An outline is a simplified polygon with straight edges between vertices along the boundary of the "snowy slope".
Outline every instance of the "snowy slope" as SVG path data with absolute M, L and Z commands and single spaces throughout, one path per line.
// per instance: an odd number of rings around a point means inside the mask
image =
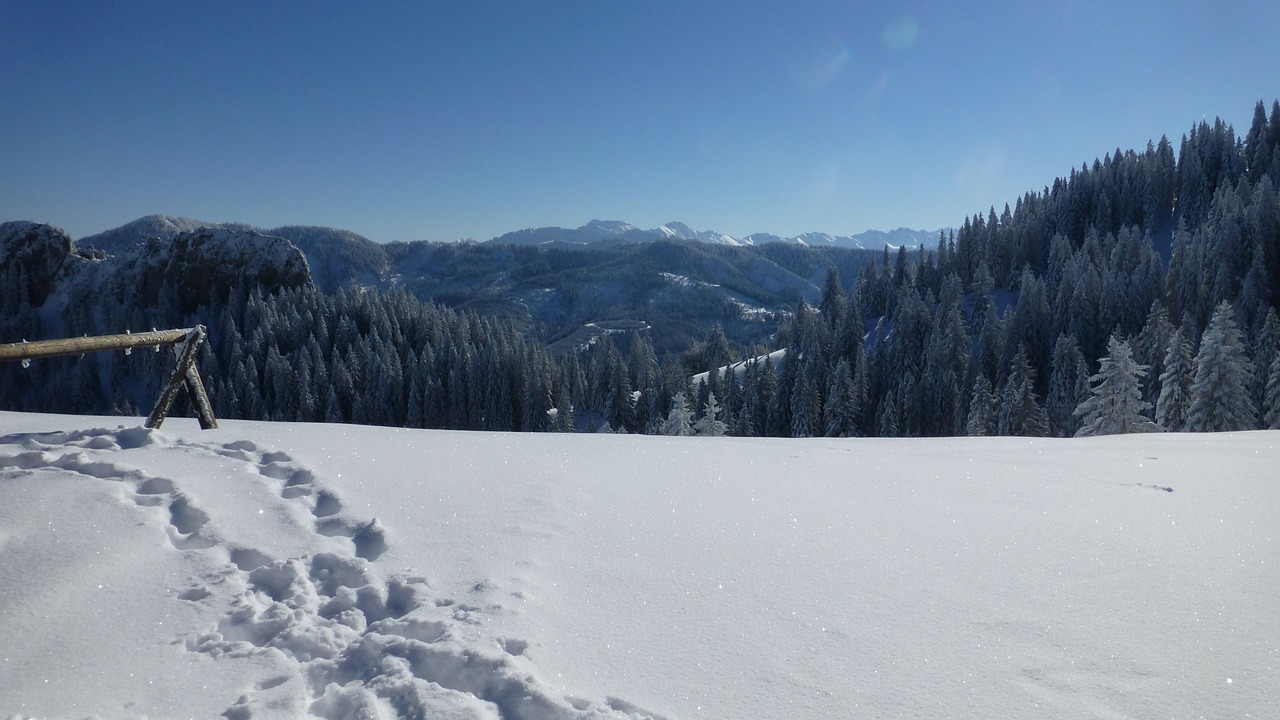
M 49 717 L 392 717 L 420 711 L 431 717 L 573 718 L 1026 717 L 1049 718 L 1277 717 L 1280 713 L 1280 613 L 1278 433 L 1132 436 L 1091 439 L 799 440 L 495 434 L 235 422 L 205 433 L 176 418 L 159 432 L 119 426 L 122 419 L 9 414 L 0 417 L 0 713 Z

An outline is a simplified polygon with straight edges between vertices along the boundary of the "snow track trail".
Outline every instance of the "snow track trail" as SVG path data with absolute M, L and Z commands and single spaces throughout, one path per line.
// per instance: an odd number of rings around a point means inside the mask
M 337 492 L 291 456 L 244 440 L 225 443 L 179 440 L 142 427 L 10 435 L 0 437 L 0 481 L 35 482 L 51 478 L 102 481 L 123 507 L 140 516 L 142 529 L 157 528 L 187 569 L 185 585 L 164 588 L 174 603 L 186 606 L 197 627 L 170 638 L 169 644 L 210 660 L 214 668 L 239 664 L 268 665 L 274 669 L 226 699 L 222 716 L 233 719 L 310 716 L 334 720 L 345 718 L 502 718 L 508 720 L 661 717 L 614 697 L 592 702 L 558 694 L 539 680 L 521 639 L 488 637 L 476 628 L 484 625 L 487 608 L 454 601 L 468 592 L 438 593 L 425 576 L 409 572 L 388 573 L 376 563 L 395 536 L 376 519 L 350 516 Z M 120 717 L 145 716 L 156 710 L 123 704 Z M 2 704 L 10 688 L 0 674 L 0 716 L 12 710 Z

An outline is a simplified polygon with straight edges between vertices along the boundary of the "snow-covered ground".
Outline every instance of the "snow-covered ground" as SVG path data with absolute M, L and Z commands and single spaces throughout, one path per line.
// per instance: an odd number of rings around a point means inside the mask
M 171 419 L 161 432 L 121 425 L 122 419 L 0 414 L 0 717 L 477 717 L 846 718 L 1280 718 L 1280 432 L 1081 439 L 795 440 L 466 433 L 224 421 L 220 430 L 201 432 L 191 420 Z

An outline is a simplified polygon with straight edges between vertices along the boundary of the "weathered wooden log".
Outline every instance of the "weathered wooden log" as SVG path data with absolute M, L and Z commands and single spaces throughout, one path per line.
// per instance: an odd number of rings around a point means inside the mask
M 195 410 L 201 429 L 216 429 L 218 425 L 209 399 L 196 366 L 193 364 L 187 371 L 184 381 L 184 386 L 188 396 Z
M 0 361 L 21 360 L 82 354 L 88 352 L 118 350 L 161 345 L 171 345 L 184 341 L 195 329 L 181 329 L 74 338 L 0 344 Z

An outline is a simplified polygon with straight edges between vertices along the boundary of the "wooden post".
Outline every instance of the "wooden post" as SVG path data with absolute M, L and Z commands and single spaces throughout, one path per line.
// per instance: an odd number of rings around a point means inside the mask
M 213 412 L 195 366 L 195 359 L 207 336 L 204 326 L 199 325 L 191 329 L 183 341 L 173 347 L 178 358 L 174 372 L 144 425 L 149 428 L 159 428 L 167 416 L 173 401 L 180 387 L 185 387 L 189 398 L 196 411 L 202 429 L 212 429 L 217 427 Z
M 27 342 L 0 344 L 0 361 L 30 359 L 82 354 L 88 352 L 130 349 L 140 347 L 172 345 L 178 358 L 175 369 L 146 423 L 147 428 L 159 428 L 166 417 L 179 388 L 185 388 L 203 430 L 217 428 L 217 423 L 195 363 L 199 351 L 207 339 L 207 329 L 201 324 L 192 328 Z

